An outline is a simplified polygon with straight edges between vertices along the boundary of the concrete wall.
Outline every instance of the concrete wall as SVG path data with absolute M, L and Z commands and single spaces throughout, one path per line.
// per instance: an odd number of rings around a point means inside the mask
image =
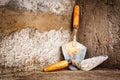
M 88 50 L 87 57 L 91 57 L 94 56 L 107 54 L 109 57 L 109 59 L 104 63 L 103 63 L 102 67 L 116 68 L 120 68 L 120 4 L 119 6 L 120 2 L 119 0 L 90 0 L 92 1 L 86 0 L 79 0 L 78 3 L 79 4 L 82 6 L 82 19 L 81 28 L 79 30 L 79 36 L 78 34 L 79 41 L 88 47 Z
M 60 48 L 61 45 L 70 41 L 71 37 L 71 21 L 72 23 L 71 17 L 72 19 L 73 6 L 76 2 L 73 0 L 21 0 L 0 0 L 0 41 L 1 39 L 0 48 L 0 56 L 1 60 L 0 61 L 2 65 L 6 65 L 3 67 L 13 67 L 14 70 L 24 70 L 28 71 L 33 70 L 42 70 L 44 66 L 54 63 L 62 59 L 63 59 L 62 54 Z M 88 47 L 87 56 L 85 57 L 90 57 L 94 56 L 107 54 L 110 58 L 104 63 L 103 63 L 101 67 L 114 68 L 120 68 L 120 15 L 120 4 L 119 6 L 120 1 L 118 0 L 113 0 L 115 1 L 109 0 L 90 0 L 92 1 L 86 0 L 77 0 L 77 2 L 82 8 L 82 12 L 81 23 L 78 35 L 78 41 Z
M 17 70 L 21 71 L 22 70 L 26 71 L 37 70 L 41 70 L 46 66 L 61 60 L 62 59 L 63 59 L 60 46 L 70 41 L 70 34 L 71 34 L 70 30 L 71 24 L 70 25 L 71 19 L 71 17 L 73 9 L 74 1 L 72 0 L 25 0 L 6 0 L 2 1 L 2 0 L 0 2 L 0 25 L 1 40 L 0 45 L 0 61 L 2 66 L 7 67 L 12 67 L 15 71 Z

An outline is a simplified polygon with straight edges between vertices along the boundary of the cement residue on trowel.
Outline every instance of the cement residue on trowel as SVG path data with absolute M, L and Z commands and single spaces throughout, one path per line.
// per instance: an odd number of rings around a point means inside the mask
M 77 41 L 76 38 L 77 34 L 77 30 L 75 29 L 74 28 L 73 35 L 73 42 L 70 44 L 66 45 L 66 49 L 69 55 L 71 56 L 78 53 L 79 49 L 80 50 L 77 45 Z
M 71 56 L 79 52 L 77 51 L 79 50 L 74 43 L 73 44 L 68 46 L 68 48 L 66 45 L 66 49 L 69 55 Z

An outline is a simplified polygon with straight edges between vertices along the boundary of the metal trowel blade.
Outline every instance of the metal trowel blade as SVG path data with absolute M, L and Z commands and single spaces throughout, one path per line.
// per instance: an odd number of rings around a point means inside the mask
M 104 56 L 99 56 L 86 59 L 82 61 L 79 65 L 81 69 L 81 70 L 88 71 L 96 67 L 102 63 L 109 58 L 108 57 L 107 55 L 102 55 Z
M 62 49 L 63 55 L 66 60 L 70 60 L 74 59 L 77 63 L 81 63 L 82 60 L 84 60 L 86 53 L 87 47 L 86 47 L 78 42 L 74 43 L 76 44 L 75 47 L 76 47 L 78 51 L 71 57 L 70 54 L 67 49 L 72 45 L 73 45 L 74 41 L 73 41 L 71 42 L 70 42 L 62 46 Z M 71 64 L 70 66 L 69 64 L 69 69 L 72 70 L 77 70 L 78 69 L 75 65 Z

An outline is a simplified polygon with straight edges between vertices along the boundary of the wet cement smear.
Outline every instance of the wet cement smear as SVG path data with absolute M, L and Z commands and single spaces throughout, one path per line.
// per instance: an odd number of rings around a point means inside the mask
M 14 6 L 12 7 L 16 6 L 14 7 L 24 8 L 31 11 L 35 12 L 38 11 L 47 12 L 51 12 L 57 14 L 62 14 L 67 12 L 69 14 L 72 10 L 73 4 L 74 6 L 74 0 L 0 0 L 0 5 L 3 5 Z
M 62 55 L 60 48 L 62 44 L 69 42 L 70 38 L 70 35 L 68 30 L 58 29 L 60 30 L 51 30 L 47 32 L 43 32 L 43 33 L 40 32 L 35 29 L 31 28 L 25 28 L 27 29 L 23 29 L 19 32 L 16 32 L 11 34 L 7 37 L 4 38 L 0 44 L 0 54 L 2 57 L 2 62 L 1 60 L 2 65 L 4 65 L 10 67 L 17 67 L 17 69 L 25 69 L 23 70 L 27 71 L 35 69 L 39 69 L 42 70 L 43 68 L 44 67 L 48 65 L 56 62 L 60 60 L 61 58 L 61 53 Z

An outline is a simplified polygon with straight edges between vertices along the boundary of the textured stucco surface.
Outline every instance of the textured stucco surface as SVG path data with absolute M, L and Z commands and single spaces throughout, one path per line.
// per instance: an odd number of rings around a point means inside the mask
M 42 70 L 43 68 L 44 67 L 48 65 L 56 62 L 61 60 L 63 57 L 62 58 L 61 48 L 60 48 L 62 44 L 69 42 L 70 38 L 70 25 L 72 12 L 73 10 L 74 0 L 27 0 L 0 0 L 0 18 L 1 16 L 0 23 L 0 35 L 1 39 L 0 46 L 0 63 L 2 67 L 3 71 L 8 67 L 16 71 L 17 70 L 21 71 L 21 70 L 25 71 L 38 70 Z
M 109 56 L 108 60 L 103 64 L 101 65 L 104 67 L 106 66 L 108 68 L 119 68 L 120 70 L 120 4 L 120 0 L 90 0 L 92 1 L 86 0 L 80 0 L 82 5 L 82 10 L 83 10 L 81 27 L 79 29 L 79 37 L 78 37 L 80 42 L 87 46 L 88 50 L 87 51 L 87 57 L 91 57 L 99 55 L 101 55 L 105 54 Z
M 78 38 L 79 42 L 83 44 L 88 48 L 86 57 L 91 57 L 105 54 L 109 56 L 108 60 L 104 63 L 103 63 L 101 67 L 114 68 L 120 68 L 120 4 L 120 0 L 77 0 L 77 3 L 81 5 L 82 7 L 82 14 L 79 31 Z M 75 0 L 34 0 L 32 3 L 32 0 L 0 0 L 0 26 L 0 42 L 4 37 L 4 36 L 8 35 L 8 37 L 11 36 L 12 33 L 19 32 L 25 28 L 29 27 L 37 29 L 40 33 L 44 33 L 46 31 L 50 31 L 54 29 L 58 31 L 59 31 L 60 28 L 63 27 L 63 30 L 67 30 L 70 31 L 72 20 L 71 21 L 72 13 L 73 9 L 72 8 L 74 4 Z M 1 54 L 0 57 L 2 57 Z M 60 57 L 58 56 L 57 56 L 58 58 Z M 55 4 L 57 3 L 58 5 Z M 64 5 L 64 9 L 63 7 Z
M 2 57 L 1 64 L 6 66 L 9 67 L 14 67 L 19 70 L 21 70 L 21 69 L 26 71 L 36 69 L 42 70 L 45 66 L 49 65 L 61 60 L 62 58 L 62 54 L 60 49 L 61 45 L 62 45 L 68 42 L 70 39 L 69 31 L 67 30 L 62 30 L 62 28 L 58 30 L 53 30 L 47 31 L 42 33 L 35 29 L 31 28 L 27 28 L 23 29 L 19 32 L 12 33 L 12 34 L 6 37 L 2 40 L 0 50 L 0 54 Z

